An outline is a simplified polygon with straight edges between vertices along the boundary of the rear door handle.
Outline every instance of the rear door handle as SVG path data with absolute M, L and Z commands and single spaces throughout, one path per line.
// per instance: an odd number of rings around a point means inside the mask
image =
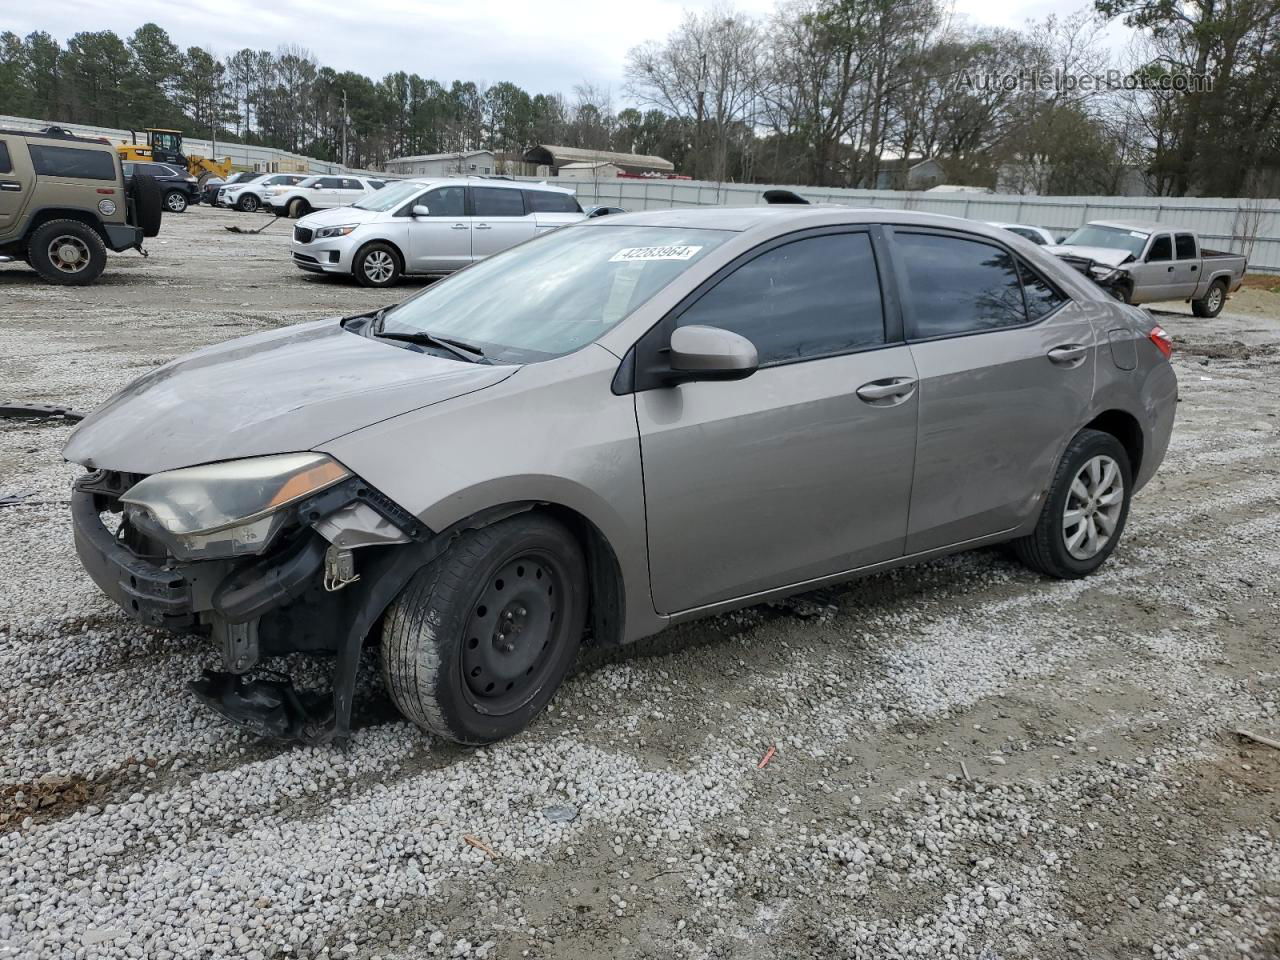
M 1075 366 L 1085 358 L 1088 349 L 1085 345 L 1075 344 L 1068 344 L 1052 348 L 1047 353 L 1048 360 L 1056 364 L 1066 366 Z
M 914 393 L 917 381 L 913 379 L 899 377 L 873 381 L 857 388 L 856 392 L 859 398 L 866 402 L 877 405 L 894 405 L 907 399 Z
M 474 229 L 491 229 L 490 225 L 482 223 L 476 225 Z
M 20 192 L 22 189 L 21 183 L 16 181 L 0 181 L 0 190 L 12 192 Z

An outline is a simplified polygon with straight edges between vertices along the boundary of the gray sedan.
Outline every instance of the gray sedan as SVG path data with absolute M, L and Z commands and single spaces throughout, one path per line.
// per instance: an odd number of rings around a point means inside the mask
M 315 742 L 347 737 L 362 646 L 379 644 L 386 687 L 403 713 L 426 729 L 465 744 L 488 743 L 522 730 L 549 701 L 582 644 L 625 644 L 672 624 L 959 550 L 1007 541 L 1030 567 L 1056 578 L 1084 577 L 1106 562 L 1122 536 L 1131 498 L 1156 472 L 1170 439 L 1177 393 L 1168 337 L 1143 310 L 1119 303 L 1030 242 L 985 224 L 904 212 L 804 206 L 617 214 L 566 227 L 483 261 L 385 310 L 265 332 L 203 350 L 143 376 L 95 411 L 70 437 L 64 456 L 85 467 L 71 499 L 77 548 L 90 577 L 132 617 L 156 627 L 209 634 L 224 662 L 191 685 L 212 708 L 260 733 Z M 319 696 L 259 668 L 268 658 L 294 652 L 333 656 L 333 687 Z

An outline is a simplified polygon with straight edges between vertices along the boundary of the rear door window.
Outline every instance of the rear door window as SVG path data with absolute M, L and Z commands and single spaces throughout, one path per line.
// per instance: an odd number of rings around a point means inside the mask
M 1028 319 L 1017 264 L 1007 251 L 990 243 L 953 236 L 896 231 L 894 240 L 904 271 L 903 293 L 908 305 L 908 333 L 913 340 L 982 332 L 1026 323 Z
M 1028 316 L 1031 321 L 1036 321 L 1051 313 L 1067 301 L 1066 297 L 1033 271 L 1024 263 L 1019 261 Z
M 89 150 L 70 147 L 30 143 L 29 150 L 36 174 L 42 176 L 105 180 L 116 180 L 116 169 L 114 155 L 104 150 Z
M 0 174 L 7 174 L 12 172 L 13 168 L 8 146 L 5 141 L 0 140 Z
M 511 189 L 472 187 L 472 200 L 474 208 L 474 215 L 478 217 L 521 217 L 525 215 L 524 201 L 522 195 L 523 191 Z
M 1176 251 L 1177 259 L 1182 260 L 1195 259 L 1197 256 L 1196 241 L 1192 234 L 1177 234 L 1175 238 Z
M 342 189 L 344 180 L 341 178 L 334 178 L 329 177 L 318 180 L 317 186 L 326 189 Z
M 581 209 L 576 199 L 571 195 L 548 191 L 524 190 L 526 204 L 529 210 L 533 212 L 564 213 L 580 213 Z
M 780 245 L 743 264 L 684 311 L 676 321 L 678 326 L 699 324 L 717 327 L 740 334 L 755 344 L 761 365 L 829 356 L 883 344 L 886 340 L 877 266 L 869 235 L 862 231 L 811 237 Z

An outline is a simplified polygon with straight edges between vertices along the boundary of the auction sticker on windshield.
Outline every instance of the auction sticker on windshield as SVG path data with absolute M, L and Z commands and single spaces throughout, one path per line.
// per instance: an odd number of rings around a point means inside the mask
M 661 246 L 626 248 L 620 250 L 611 257 L 609 262 L 635 262 L 665 260 L 689 260 L 702 249 L 702 245 L 668 245 Z

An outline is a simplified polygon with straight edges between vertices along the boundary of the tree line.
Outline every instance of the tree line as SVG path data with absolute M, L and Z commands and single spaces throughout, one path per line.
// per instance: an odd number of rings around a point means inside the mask
M 701 179 L 903 188 L 915 158 L 937 158 L 948 182 L 1047 194 L 1119 193 L 1137 176 L 1159 195 L 1258 196 L 1276 192 L 1280 150 L 1280 0 L 1102 0 L 1070 17 L 1051 17 L 1016 31 L 957 23 L 941 0 L 782 0 L 772 15 L 759 19 L 725 7 L 689 14 L 669 37 L 633 48 L 625 63 L 624 107 L 616 109 L 610 92 L 584 82 L 569 93 L 531 93 L 512 83 L 440 82 L 400 70 L 377 79 L 321 65 L 305 47 L 239 51 L 221 58 L 201 46 L 181 49 L 160 26 L 147 22 L 125 39 L 110 31 L 81 31 L 62 44 L 46 32 L 0 34 L 0 89 L 9 92 L 3 113 L 120 128 L 176 127 L 191 135 L 270 146 L 372 169 L 394 156 L 485 148 L 510 156 L 537 142 L 665 156 L 682 172 Z M 1115 19 L 1134 28 L 1134 41 L 1121 53 L 1110 51 L 1103 31 Z

